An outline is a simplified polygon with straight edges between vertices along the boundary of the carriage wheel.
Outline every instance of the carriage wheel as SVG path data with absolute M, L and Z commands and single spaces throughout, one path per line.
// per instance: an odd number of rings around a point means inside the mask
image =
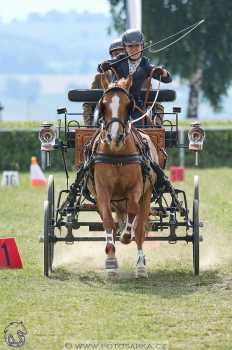
M 50 217 L 49 202 L 46 200 L 44 203 L 44 275 L 48 277 L 51 270 L 51 251 L 49 235 L 50 227 Z
M 199 201 L 199 177 L 200 176 L 196 175 L 194 177 L 194 199 Z
M 199 203 L 197 199 L 194 199 L 193 204 L 193 235 L 192 233 L 193 241 L 193 269 L 194 275 L 199 275 Z
M 54 227 L 53 227 L 55 220 L 55 205 L 54 186 L 54 177 L 53 175 L 49 175 L 48 182 L 48 203 L 49 209 L 50 227 L 51 225 L 49 234 L 50 236 L 50 237 L 54 238 Z M 54 255 L 54 242 L 55 241 L 51 240 L 50 245 L 50 252 L 51 250 L 50 259 L 50 267 L 52 273 L 52 267 Z
M 51 210 L 51 214 L 54 215 L 54 177 L 53 175 L 49 175 L 48 180 L 48 201 L 50 205 Z

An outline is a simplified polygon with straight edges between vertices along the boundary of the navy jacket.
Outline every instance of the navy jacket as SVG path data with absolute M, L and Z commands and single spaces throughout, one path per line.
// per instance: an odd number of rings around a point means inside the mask
M 140 93 L 141 90 L 145 80 L 150 76 L 151 71 L 155 66 L 151 64 L 147 58 L 143 56 L 139 65 L 136 70 L 133 74 L 133 82 L 131 87 L 130 92 L 134 97 L 136 102 L 140 102 Z M 127 78 L 129 74 L 129 69 L 128 60 L 126 59 L 118 63 L 116 62 L 119 60 L 127 56 L 124 54 L 120 54 L 114 59 L 106 61 L 107 62 L 114 68 L 119 78 L 123 78 L 121 77 Z M 161 77 L 161 81 L 164 83 L 168 83 L 172 81 L 172 78 L 169 72 L 168 73 L 167 77 Z M 154 74 L 152 78 L 159 80 L 159 75 Z M 99 64 L 98 70 L 100 71 L 100 66 Z M 116 77 L 114 77 L 114 80 L 116 80 Z

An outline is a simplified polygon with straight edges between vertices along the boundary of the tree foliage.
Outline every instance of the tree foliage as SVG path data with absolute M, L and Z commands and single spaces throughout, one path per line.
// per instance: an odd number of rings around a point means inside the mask
M 122 33 L 126 28 L 126 0 L 109 0 L 110 4 L 110 12 L 112 16 L 113 20 L 113 24 L 115 29 L 118 33 Z
M 205 22 L 188 36 L 171 47 L 159 53 L 154 54 L 145 52 L 156 61 L 166 65 L 172 74 L 177 74 L 182 78 L 190 80 L 196 72 L 201 68 L 202 74 L 201 90 L 205 98 L 209 100 L 213 107 L 216 109 L 220 107 L 221 97 L 226 94 L 232 79 L 232 24 L 231 20 L 232 14 L 232 2 L 227 0 L 142 0 L 143 22 L 143 31 L 147 40 L 157 41 L 186 27 L 204 18 Z M 109 0 L 115 25 L 116 30 L 121 31 L 126 27 L 120 22 L 117 8 L 121 8 L 125 11 L 125 0 Z M 170 39 L 170 41 L 174 40 L 175 38 Z M 166 44 L 166 42 L 159 46 Z

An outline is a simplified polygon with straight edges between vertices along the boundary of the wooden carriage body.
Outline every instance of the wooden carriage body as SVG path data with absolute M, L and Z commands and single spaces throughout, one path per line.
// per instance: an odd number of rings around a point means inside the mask
M 75 167 L 79 167 L 82 162 L 83 164 L 84 158 L 84 146 L 93 136 L 96 131 L 96 128 L 76 128 L 75 133 Z M 165 154 L 163 150 L 165 150 L 165 129 L 163 128 L 145 128 L 141 130 L 148 135 L 156 148 L 158 155 L 159 159 L 159 163 L 161 167 L 164 167 L 165 159 Z

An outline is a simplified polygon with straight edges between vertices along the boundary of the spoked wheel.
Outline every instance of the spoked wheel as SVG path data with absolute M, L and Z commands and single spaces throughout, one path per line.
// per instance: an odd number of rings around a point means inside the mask
M 52 217 L 54 214 L 54 177 L 53 175 L 49 175 L 48 182 L 48 201 L 50 206 L 51 212 Z
M 192 244 L 193 242 L 193 270 L 195 276 L 199 275 L 199 240 L 200 242 L 199 235 L 199 201 L 196 199 L 194 199 L 193 204 L 193 229 L 192 233 L 193 239 Z
M 55 204 L 54 185 L 54 177 L 53 175 L 49 175 L 48 182 L 48 203 L 49 209 L 50 227 L 49 236 L 51 237 L 50 244 L 50 252 L 51 250 L 50 259 L 50 267 L 52 273 L 52 267 L 54 255 L 54 239 L 53 241 L 54 235 L 54 231 L 55 213 Z
M 48 277 L 50 272 L 51 272 L 51 253 L 50 234 L 50 222 L 51 220 L 49 206 L 49 202 L 46 200 L 44 203 L 44 275 Z

